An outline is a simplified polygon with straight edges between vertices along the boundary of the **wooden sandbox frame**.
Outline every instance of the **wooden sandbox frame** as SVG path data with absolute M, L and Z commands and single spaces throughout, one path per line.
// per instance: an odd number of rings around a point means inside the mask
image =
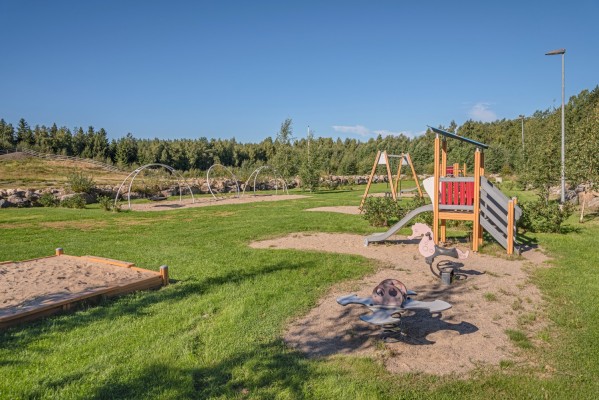
M 169 281 L 168 272 L 168 266 L 165 265 L 161 266 L 159 271 L 155 271 L 139 268 L 133 263 L 94 256 L 76 256 L 64 255 L 63 248 L 57 248 L 55 255 L 22 261 L 20 263 L 35 261 L 60 257 L 67 259 L 88 262 L 110 266 L 130 269 L 152 275 L 152 276 L 123 284 L 118 284 L 96 289 L 89 290 L 85 293 L 72 295 L 65 299 L 52 301 L 31 309 L 21 311 L 0 317 L 0 329 L 2 329 L 65 311 L 73 310 L 76 305 L 83 302 L 96 303 L 104 299 L 111 298 L 142 290 L 156 289 L 168 285 Z M 13 261 L 0 262 L 0 265 L 13 263 Z

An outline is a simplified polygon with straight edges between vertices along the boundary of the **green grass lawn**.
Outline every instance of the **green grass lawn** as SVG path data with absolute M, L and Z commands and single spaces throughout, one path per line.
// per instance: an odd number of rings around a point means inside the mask
M 350 232 L 364 235 L 375 231 L 358 215 L 302 212 L 306 208 L 335 205 L 358 205 L 364 189 L 323 192 L 301 200 L 244 204 L 154 212 L 106 213 L 91 205 L 86 209 L 0 209 L 0 260 L 20 260 L 53 254 L 55 247 L 63 247 L 66 254 L 100 256 L 135 262 L 139 266 L 155 270 L 167 263 L 173 284 L 160 290 L 135 293 L 73 313 L 56 316 L 0 332 L 0 398 L 91 399 L 140 398 L 279 398 L 283 399 L 492 398 L 594 398 L 599 389 L 599 323 L 598 222 L 591 221 L 579 226 L 573 217 L 568 235 L 537 235 L 537 239 L 555 259 L 553 268 L 536 270 L 533 277 L 547 298 L 550 323 L 547 348 L 522 350 L 534 363 L 529 366 L 506 363 L 500 367 L 479 369 L 467 380 L 416 374 L 392 376 L 374 359 L 343 356 L 312 360 L 286 347 L 281 339 L 287 321 L 307 311 L 334 283 L 363 276 L 375 270 L 375 264 L 361 257 L 286 250 L 261 250 L 248 248 L 249 241 L 298 232 Z M 384 185 L 374 189 L 385 191 Z

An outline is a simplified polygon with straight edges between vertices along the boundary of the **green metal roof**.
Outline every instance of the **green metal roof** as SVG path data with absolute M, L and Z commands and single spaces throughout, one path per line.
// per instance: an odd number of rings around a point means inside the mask
M 487 149 L 489 146 L 471 139 L 459 136 L 453 133 L 448 132 L 440 129 L 429 126 L 428 126 L 432 131 L 438 134 L 440 134 L 446 137 L 459 140 L 473 145 L 484 149 Z

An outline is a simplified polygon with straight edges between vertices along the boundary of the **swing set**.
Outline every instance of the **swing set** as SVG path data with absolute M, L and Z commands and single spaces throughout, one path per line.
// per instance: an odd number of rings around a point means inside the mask
M 368 194 L 376 172 L 379 165 L 385 165 L 392 198 L 397 202 L 397 195 L 402 193 L 400 179 L 403 165 L 406 165 L 410 167 L 414 181 L 420 197 L 423 198 L 423 193 L 421 188 L 409 153 L 403 153 L 400 155 L 389 154 L 385 151 L 378 150 L 376 155 L 370 176 L 363 196 L 359 208 L 362 209 Z M 395 181 L 393 178 L 392 171 L 390 164 L 390 158 L 394 158 L 399 159 Z

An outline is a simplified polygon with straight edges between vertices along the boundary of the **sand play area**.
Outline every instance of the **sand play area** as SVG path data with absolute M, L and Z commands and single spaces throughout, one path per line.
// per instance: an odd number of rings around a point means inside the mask
M 205 197 L 196 199 L 192 204 L 192 199 L 184 199 L 180 202 L 175 195 L 170 199 L 149 203 L 131 204 L 131 210 L 138 211 L 158 211 L 173 210 L 185 208 L 205 207 L 221 205 L 240 204 L 259 202 L 282 201 L 287 200 L 300 199 L 308 197 L 304 195 L 246 195 L 239 198 L 232 197 L 217 199 Z M 128 209 L 127 204 L 123 204 L 123 209 Z
M 497 366 L 503 360 L 525 362 L 506 334 L 506 329 L 525 331 L 533 343 L 538 344 L 533 334 L 544 327 L 543 304 L 540 292 L 529 280 L 528 271 L 543 264 L 546 258 L 539 250 L 528 251 L 522 258 L 513 260 L 471 253 L 461 269 L 467 278 L 445 286 L 432 274 L 418 251 L 417 241 L 401 241 L 364 247 L 363 236 L 348 234 L 303 233 L 252 243 L 250 247 L 266 249 L 295 249 L 360 255 L 377 261 L 380 267 L 374 274 L 357 281 L 343 283 L 332 288 L 309 313 L 292 322 L 288 328 L 284 338 L 288 345 L 313 357 L 347 354 L 371 356 L 381 359 L 391 372 L 423 372 L 441 375 L 454 373 L 463 375 L 479 366 Z M 440 299 L 452 304 L 452 308 L 437 316 L 423 311 L 406 313 L 402 319 L 403 334 L 383 341 L 382 328 L 361 321 L 358 316 L 369 313 L 368 308 L 357 305 L 340 306 L 335 299 L 340 296 L 354 294 L 365 297 L 370 295 L 377 284 L 387 278 L 397 279 L 419 294 L 413 298 L 422 301 Z M 466 245 L 456 246 L 467 251 Z
M 0 263 L 0 322 L 11 320 L 14 316 L 29 313 L 58 304 L 68 304 L 69 301 L 93 296 L 100 293 L 109 295 L 113 292 L 118 292 L 129 287 L 134 290 L 137 285 L 141 290 L 146 286 L 153 286 L 153 280 L 160 286 L 160 278 L 157 272 L 130 267 L 117 266 L 97 261 L 91 258 L 61 255 L 54 257 L 48 257 L 20 262 L 8 262 Z

